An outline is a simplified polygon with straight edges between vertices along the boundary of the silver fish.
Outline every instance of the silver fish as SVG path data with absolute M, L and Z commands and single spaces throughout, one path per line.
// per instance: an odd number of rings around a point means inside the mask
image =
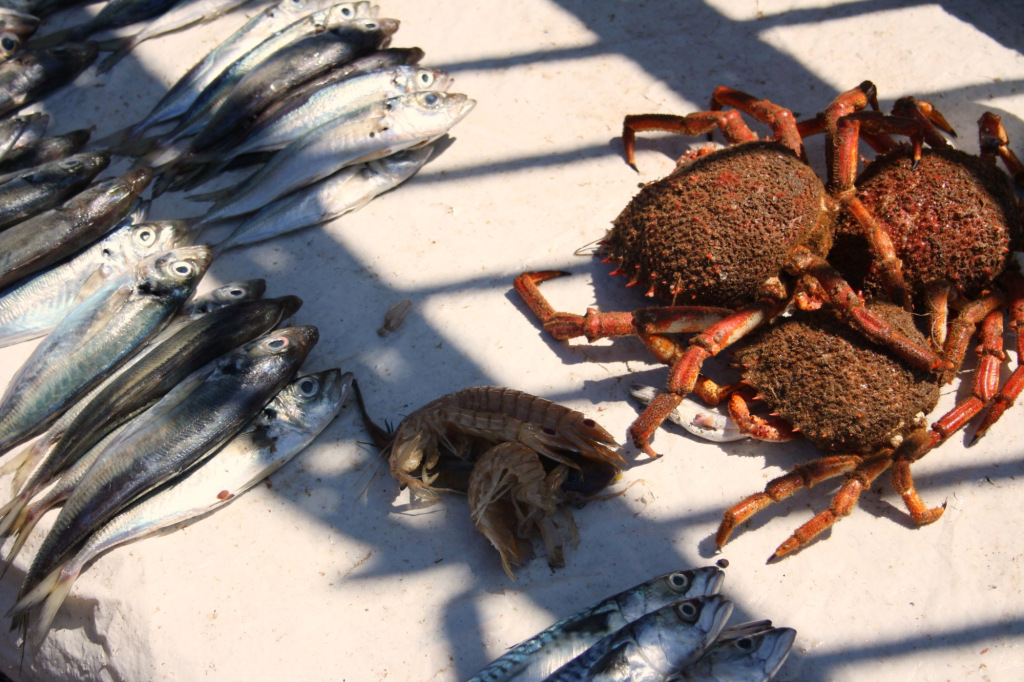
M 256 211 L 275 199 L 330 175 L 345 166 L 380 158 L 402 150 L 425 145 L 440 137 L 469 113 L 476 102 L 462 94 L 438 92 L 421 92 L 385 100 L 381 116 L 370 116 L 354 122 L 342 117 L 310 131 L 277 153 L 259 170 L 234 188 L 216 193 L 225 196 L 217 201 L 204 216 L 204 221 L 211 222 Z
M 121 145 L 153 127 L 180 117 L 185 113 L 203 90 L 226 68 L 278 30 L 290 25 L 302 17 L 330 6 L 332 0 L 283 0 L 253 17 L 228 38 L 217 46 L 175 83 L 142 121 L 104 139 L 101 143 L 132 154 L 137 152 L 120 149 Z M 371 8 L 369 1 L 350 4 L 352 17 L 375 16 L 377 8 Z
M 0 62 L 12 57 L 35 32 L 39 24 L 39 18 L 33 15 L 7 8 L 0 8 Z
M 215 256 L 226 250 L 255 243 L 303 228 L 321 224 L 364 206 L 377 196 L 397 186 L 412 176 L 426 163 L 434 149 L 428 147 L 404 151 L 363 164 L 347 167 L 335 174 L 277 200 L 246 219 L 225 239 L 213 246 Z
M 656 577 L 597 603 L 559 621 L 545 630 L 517 645 L 476 674 L 469 682 L 526 682 L 542 680 L 607 636 L 620 630 L 644 615 L 679 601 L 695 597 L 717 594 L 724 578 L 723 570 L 713 566 L 674 572 Z
M 209 117 L 224 101 L 242 78 L 258 65 L 278 51 L 311 35 L 335 28 L 356 19 L 358 7 L 351 3 L 340 3 L 302 18 L 270 36 L 229 65 L 208 84 L 193 102 L 172 131 L 155 142 L 157 150 L 148 155 L 144 162 L 151 165 L 161 165 L 178 153 L 174 146 L 179 140 L 196 133 L 204 126 Z
M 34 131 L 45 130 L 49 122 L 49 114 L 37 113 L 8 117 L 0 122 L 0 160 L 6 158 L 18 145 L 23 145 L 32 138 L 43 134 Z
M 75 487 L 36 554 L 24 580 L 19 598 L 33 590 L 41 579 L 70 557 L 92 533 L 137 499 L 199 463 L 236 434 L 297 374 L 300 365 L 317 341 L 316 327 L 293 327 L 277 331 L 247 344 L 201 368 L 130 423 L 117 437 L 110 441 Z M 28 628 L 28 613 L 12 610 L 15 627 Z
M 29 278 L 0 293 L 0 348 L 47 334 L 82 300 L 99 287 L 147 258 L 172 249 L 193 243 L 194 233 L 184 220 L 146 222 L 137 225 L 129 222 L 73 258 Z
M 143 28 L 135 34 L 100 43 L 100 49 L 113 52 L 102 60 L 97 67 L 97 73 L 104 74 L 137 46 L 147 40 L 191 26 L 211 21 L 246 3 L 251 0 L 202 0 L 204 1 L 179 2 L 154 20 L 147 22 Z
M 643 616 L 616 632 L 604 638 L 545 679 L 545 682 L 577 682 L 583 680 L 594 680 L 642 682 L 657 682 L 695 661 L 712 644 L 724 627 L 732 611 L 733 604 L 719 594 L 680 601 Z
M 6 61 L 0 63 L 0 116 L 38 101 L 50 93 L 70 83 L 96 59 L 98 52 L 96 43 L 67 43 L 58 47 L 23 50 Z
M 181 326 L 175 334 L 158 345 L 146 349 L 130 363 L 81 401 L 84 405 L 72 409 L 74 416 L 69 419 L 61 418 L 41 440 L 50 444 L 49 450 L 18 494 L 0 510 L 3 520 L 0 524 L 0 534 L 4 533 L 34 494 L 58 474 L 82 456 L 109 432 L 158 400 L 191 373 L 215 358 L 273 329 L 281 320 L 291 316 L 301 307 L 301 300 L 293 296 L 276 299 L 243 302 L 220 308 Z
M 153 336 L 192 293 L 210 261 L 209 247 L 193 246 L 175 250 L 146 260 L 98 290 L 76 307 L 34 351 L 15 375 L 0 402 L 0 453 L 43 431 L 69 407 L 71 403 L 98 383 L 121 362 L 136 352 L 146 340 Z
M 180 0 L 109 0 L 98 13 L 86 22 L 36 38 L 32 44 L 41 47 L 50 47 L 70 42 L 75 43 L 84 40 L 95 33 L 110 29 L 124 27 L 161 16 Z
M 59 207 L 51 209 L 0 232 L 0 288 L 5 288 L 25 277 L 77 252 L 109 232 L 125 216 L 132 210 L 134 202 L 152 179 L 152 171 L 147 168 L 129 172 L 121 176 L 94 184 Z
M 8 227 L 57 206 L 85 189 L 109 164 L 110 156 L 105 150 L 78 154 L 30 169 L 0 185 L 0 229 Z
M 40 138 L 24 145 L 20 145 L 5 156 L 0 164 L 0 184 L 5 183 L 29 170 L 45 164 L 72 156 L 84 147 L 91 135 L 91 129 L 78 129 L 59 135 Z
M 177 319 L 187 319 L 210 312 L 224 306 L 239 302 L 261 299 L 266 290 L 266 281 L 260 278 L 236 281 L 228 283 L 202 294 L 198 294 L 183 306 L 182 310 Z
M 767 627 L 754 632 L 728 633 L 733 628 L 727 628 L 713 645 L 694 663 L 668 678 L 665 682 L 770 682 L 787 659 L 797 632 L 790 628 L 777 628 Z
M 98 555 L 125 543 L 218 509 L 276 471 L 311 443 L 339 412 L 351 387 L 352 375 L 334 369 L 300 377 L 284 388 L 252 422 L 208 459 L 180 480 L 147 496 L 112 519 L 95 533 L 76 555 L 54 571 L 15 605 L 15 609 L 27 609 L 40 602 L 44 602 L 28 636 L 30 642 L 37 644 L 43 640 L 55 615 L 84 566 Z

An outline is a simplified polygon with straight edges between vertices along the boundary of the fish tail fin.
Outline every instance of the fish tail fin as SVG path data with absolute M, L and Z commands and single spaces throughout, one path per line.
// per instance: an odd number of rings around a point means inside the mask
M 57 613 L 67 597 L 78 575 L 77 571 L 67 575 L 61 569 L 57 569 L 51 574 L 53 581 L 35 620 L 27 625 L 27 642 L 31 643 L 33 647 L 38 647 L 42 643 L 49 631 Z
M 132 51 L 137 43 L 131 37 L 117 38 L 98 43 L 101 51 L 111 51 L 111 53 L 98 63 L 97 70 L 97 74 L 104 74 L 108 72 L 119 62 Z
M 16 526 L 16 531 L 17 535 L 8 555 L 4 560 L 4 565 L 0 574 L 0 579 L 13 564 L 14 560 L 24 545 L 38 521 L 41 515 L 34 515 L 24 511 L 19 516 Z
M 12 499 L 0 509 L 0 537 L 5 537 L 14 531 L 15 520 L 21 515 L 27 503 L 29 491 L 22 490 Z
M 186 198 L 192 201 L 202 202 L 213 201 L 220 201 L 236 194 L 239 188 L 236 184 L 223 189 L 205 193 L 186 195 Z

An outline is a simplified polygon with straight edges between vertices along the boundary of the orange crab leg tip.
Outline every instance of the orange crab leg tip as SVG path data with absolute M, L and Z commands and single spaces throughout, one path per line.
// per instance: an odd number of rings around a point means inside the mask
M 781 544 L 769 558 L 766 563 L 771 563 L 779 560 L 799 548 L 801 543 L 794 535 L 789 538 Z

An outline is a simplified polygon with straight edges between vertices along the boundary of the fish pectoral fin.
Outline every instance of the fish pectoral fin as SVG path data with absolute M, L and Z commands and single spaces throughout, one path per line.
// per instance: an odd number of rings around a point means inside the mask
M 72 308 L 78 306 L 83 301 L 101 288 L 108 280 L 106 268 L 103 266 L 98 266 L 93 272 L 85 281 L 80 288 L 72 305 Z
M 79 331 L 76 344 L 68 352 L 74 352 L 88 343 L 96 333 L 107 329 L 110 321 L 123 307 L 133 292 L 134 287 L 127 283 L 111 289 L 110 293 L 98 307 L 91 319 L 90 324 Z

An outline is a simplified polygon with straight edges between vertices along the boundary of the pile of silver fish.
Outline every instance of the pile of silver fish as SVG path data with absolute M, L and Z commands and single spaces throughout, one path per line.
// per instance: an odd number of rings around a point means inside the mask
M 368 416 L 356 384 L 355 393 L 368 430 L 381 451 L 394 478 L 421 500 L 435 501 L 441 492 L 466 494 L 474 524 L 499 552 L 505 573 L 514 580 L 511 564 L 522 564 L 526 555 L 522 542 L 539 535 L 545 545 L 549 567 L 564 568 L 564 534 L 574 542 L 578 541 L 575 524 L 568 503 L 586 501 L 615 479 L 626 461 L 611 447 L 617 443 L 603 427 L 581 413 L 539 397 L 510 388 L 490 386 L 471 387 L 439 398 L 409 414 L 393 432 L 380 427 Z M 561 512 L 565 534 L 560 529 L 555 517 Z
M 726 626 L 734 605 L 718 593 L 725 576 L 721 568 L 710 566 L 662 575 L 608 598 L 563 619 L 511 649 L 475 675 L 469 682 L 559 682 L 594 680 L 613 682 L 699 682 L 765 682 L 772 680 L 785 661 L 797 634 L 792 628 L 774 627 L 768 619 Z

